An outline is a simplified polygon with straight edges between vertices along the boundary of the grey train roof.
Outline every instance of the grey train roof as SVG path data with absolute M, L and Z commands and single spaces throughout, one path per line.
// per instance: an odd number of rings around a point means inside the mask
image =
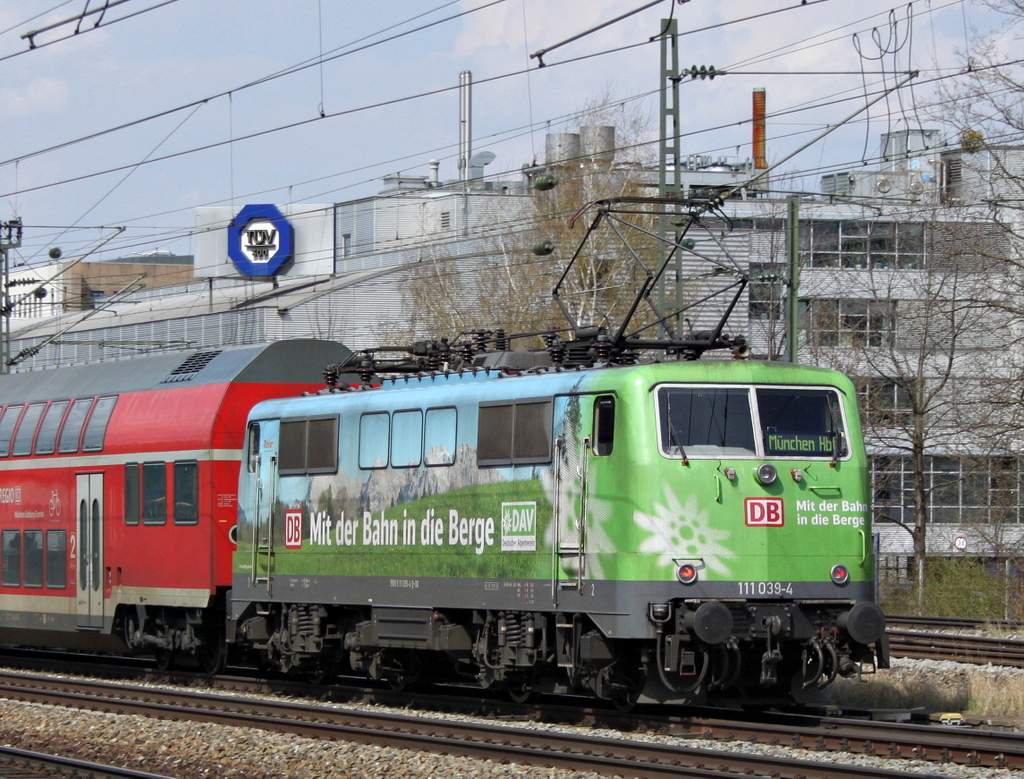
M 138 357 L 133 359 L 105 362 L 20 373 L 0 375 L 0 404 L 16 403 L 167 388 L 231 382 L 244 383 L 322 383 L 322 371 L 329 365 L 344 361 L 352 352 L 338 342 L 309 339 L 301 339 L 252 345 L 232 346 Z

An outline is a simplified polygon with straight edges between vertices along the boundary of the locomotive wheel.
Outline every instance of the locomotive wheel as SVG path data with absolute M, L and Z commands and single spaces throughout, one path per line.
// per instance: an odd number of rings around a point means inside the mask
M 163 672 L 167 672 L 173 669 L 175 665 L 175 657 L 173 651 L 164 649 L 158 649 L 155 653 L 156 666 L 159 671 Z
M 538 695 L 534 689 L 532 676 L 522 675 L 509 679 L 506 683 L 506 691 L 510 699 L 514 702 L 520 704 L 524 704 L 536 699 Z
M 311 684 L 319 686 L 332 680 L 335 672 L 336 665 L 333 657 L 321 655 L 317 657 L 313 664 L 309 665 L 304 672 L 306 680 Z
M 208 645 L 201 650 L 199 657 L 201 666 L 205 673 L 212 675 L 221 674 L 224 670 L 227 663 L 227 645 L 222 641 L 217 641 L 212 644 Z

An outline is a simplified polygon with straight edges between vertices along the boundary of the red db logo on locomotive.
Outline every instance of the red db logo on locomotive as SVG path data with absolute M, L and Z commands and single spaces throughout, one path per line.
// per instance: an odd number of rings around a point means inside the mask
M 779 498 L 749 498 L 745 498 L 745 525 L 750 526 L 765 526 L 780 527 L 784 525 L 784 507 L 783 500 Z
M 302 511 L 287 511 L 285 515 L 285 544 L 286 548 L 301 548 L 302 544 Z

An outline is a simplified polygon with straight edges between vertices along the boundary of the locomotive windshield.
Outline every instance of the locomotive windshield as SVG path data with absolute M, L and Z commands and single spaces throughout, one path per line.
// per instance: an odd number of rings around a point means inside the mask
M 762 388 L 662 386 L 657 393 L 661 452 L 666 456 L 675 458 L 704 457 L 841 457 L 847 454 L 838 395 L 834 390 L 819 388 Z

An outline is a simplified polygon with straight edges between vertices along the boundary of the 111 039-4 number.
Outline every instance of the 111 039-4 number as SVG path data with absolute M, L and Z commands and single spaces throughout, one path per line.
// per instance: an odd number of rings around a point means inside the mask
M 739 593 L 742 596 L 793 596 L 793 586 L 792 582 L 738 581 Z

